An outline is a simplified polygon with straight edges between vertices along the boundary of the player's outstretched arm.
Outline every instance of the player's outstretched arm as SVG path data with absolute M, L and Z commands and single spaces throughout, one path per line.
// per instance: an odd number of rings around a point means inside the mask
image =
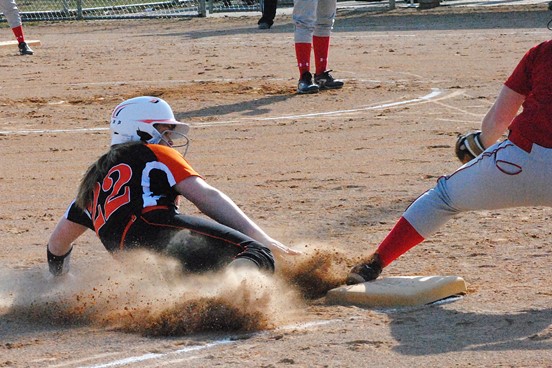
M 484 147 L 489 147 L 497 142 L 497 141 L 504 133 L 517 114 L 525 98 L 525 96 L 514 91 L 506 86 L 504 84 L 495 102 L 485 116 L 482 122 L 481 134 L 480 138 Z
M 86 227 L 68 220 L 64 216 L 58 223 L 50 237 L 47 247 L 47 258 L 50 272 L 55 276 L 58 276 L 67 273 L 69 269 L 69 257 L 72 250 L 72 243 L 88 229 Z
M 192 176 L 180 182 L 176 185 L 176 190 L 195 205 L 201 212 L 218 222 L 241 232 L 258 241 L 275 253 L 293 255 L 301 253 L 286 246 L 269 236 L 253 221 L 224 193 L 208 184 L 200 177 Z
M 481 129 L 476 131 L 469 132 L 458 136 L 455 146 L 455 153 L 459 160 L 464 164 L 475 158 L 485 151 L 485 149 L 496 143 L 506 131 L 514 118 L 515 118 L 525 98 L 525 96 L 515 92 L 504 84 L 496 100 L 483 119 Z

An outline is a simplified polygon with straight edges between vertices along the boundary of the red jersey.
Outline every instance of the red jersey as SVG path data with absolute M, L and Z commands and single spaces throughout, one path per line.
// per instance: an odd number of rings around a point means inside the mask
M 110 152 L 112 156 L 109 167 L 102 170 L 100 181 L 95 184 L 93 202 L 86 211 L 82 211 L 73 202 L 66 214 L 67 219 L 93 229 L 100 238 L 108 250 L 114 250 L 118 248 L 127 228 L 135 218 L 139 216 L 145 211 L 157 208 L 176 208 L 175 201 L 178 194 L 174 188 L 177 183 L 189 177 L 199 175 L 188 163 L 180 153 L 174 149 L 163 145 L 136 143 L 114 146 Z
M 552 41 L 546 41 L 529 49 L 505 83 L 505 85 L 514 91 L 526 97 L 523 106 L 523 110 L 512 122 L 509 127 L 510 133 L 510 139 L 514 144 L 522 146 L 527 143 L 534 143 L 547 148 L 552 148 Z

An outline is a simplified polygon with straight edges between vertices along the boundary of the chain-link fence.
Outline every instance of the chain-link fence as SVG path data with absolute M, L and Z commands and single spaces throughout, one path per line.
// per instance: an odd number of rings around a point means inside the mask
M 261 11 L 263 0 L 167 0 L 163 1 L 141 0 L 25 0 L 17 0 L 17 4 L 23 21 L 99 19 L 144 18 L 161 18 L 195 16 L 207 17 L 207 13 Z M 292 0 L 284 0 L 282 4 L 293 4 Z M 4 15 L 0 15 L 0 21 L 5 21 Z

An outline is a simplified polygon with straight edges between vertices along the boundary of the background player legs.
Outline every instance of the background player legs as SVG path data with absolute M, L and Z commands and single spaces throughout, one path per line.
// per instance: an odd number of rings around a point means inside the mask
M 320 0 L 317 9 L 317 18 L 316 25 L 313 32 L 313 48 L 315 60 L 315 69 L 314 82 L 319 85 L 320 90 L 329 89 L 338 89 L 343 87 L 343 81 L 334 79 L 330 74 L 331 70 L 328 70 L 328 59 L 330 47 L 330 39 L 336 14 L 337 0 Z
M 4 15 L 7 20 L 18 43 L 19 51 L 21 55 L 31 55 L 35 52 L 26 44 L 20 14 L 16 4 L 14 0 L 0 0 L 0 9 Z
M 264 0 L 264 6 L 262 10 L 262 16 L 258 22 L 258 29 L 270 29 L 273 24 L 276 15 L 277 5 L 277 0 Z
M 292 17 L 295 25 L 294 37 L 296 58 L 299 71 L 299 80 L 297 89 L 297 93 L 304 94 L 317 93 L 319 90 L 319 86 L 313 82 L 313 77 L 310 71 L 310 64 L 313 36 L 316 20 L 316 13 L 318 5 L 318 0 L 296 0 L 294 3 L 293 13 Z

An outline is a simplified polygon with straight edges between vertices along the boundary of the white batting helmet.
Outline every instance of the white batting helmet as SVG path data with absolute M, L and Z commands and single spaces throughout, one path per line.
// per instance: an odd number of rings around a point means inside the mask
M 173 131 L 178 133 L 171 137 L 177 139 L 181 137 L 185 138 L 189 130 L 189 125 L 185 123 L 177 121 L 169 104 L 160 98 L 148 96 L 141 96 L 126 100 L 118 105 L 112 112 L 110 125 L 111 135 L 111 145 L 119 144 L 134 141 L 144 141 L 148 143 L 158 144 L 164 137 L 155 128 L 155 124 L 168 124 L 175 125 Z

